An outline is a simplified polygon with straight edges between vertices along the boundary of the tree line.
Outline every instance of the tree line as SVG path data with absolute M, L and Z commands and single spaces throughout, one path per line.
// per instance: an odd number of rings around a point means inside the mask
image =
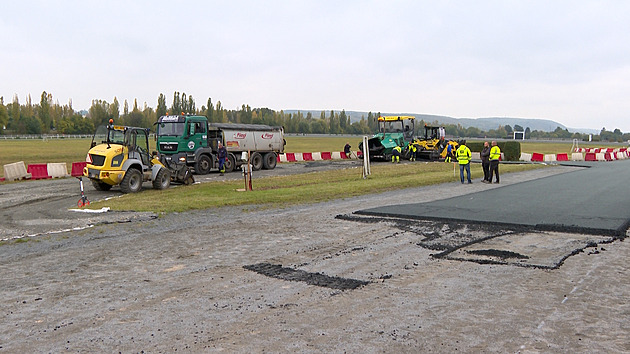
M 175 91 L 169 108 L 165 95 L 160 93 L 157 99 L 157 105 L 155 109 L 145 103 L 141 108 L 135 99 L 132 108 L 125 99 L 122 106 L 116 97 L 110 102 L 95 98 L 87 111 L 78 112 L 73 109 L 71 100 L 65 105 L 54 102 L 52 94 L 45 91 L 41 94 L 39 103 L 33 103 L 29 94 L 25 103 L 20 103 L 16 94 L 10 103 L 5 104 L 4 98 L 0 96 L 0 134 L 91 134 L 98 125 L 106 124 L 111 118 L 118 124 L 151 128 L 160 116 L 166 115 L 185 114 L 204 115 L 211 122 L 254 124 L 264 124 L 274 126 L 284 126 L 286 133 L 313 134 L 344 134 L 367 135 L 375 133 L 378 129 L 377 119 L 381 114 L 370 112 L 353 123 L 345 111 L 321 111 L 319 117 L 314 117 L 312 113 L 287 113 L 266 108 L 253 108 L 244 104 L 238 109 L 225 109 L 219 100 L 215 104 L 210 97 L 199 109 L 193 96 Z M 525 132 L 526 139 L 576 139 L 588 142 L 589 134 L 573 133 L 559 127 L 552 132 L 532 131 L 527 127 L 505 125 L 486 131 L 473 127 L 464 128 L 460 125 L 448 124 L 444 126 L 447 135 L 455 137 L 511 138 L 515 130 Z M 622 142 L 630 140 L 630 133 L 624 133 L 617 129 L 610 131 L 602 128 L 599 135 L 592 136 L 594 141 Z M 424 135 L 424 125 L 442 125 L 438 121 L 430 122 L 420 120 L 416 125 L 416 135 Z

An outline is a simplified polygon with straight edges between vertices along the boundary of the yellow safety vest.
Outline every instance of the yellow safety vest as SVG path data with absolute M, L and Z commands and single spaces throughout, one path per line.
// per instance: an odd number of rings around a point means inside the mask
M 392 149 L 400 153 L 401 151 L 401 147 L 399 146 L 397 146 Z
M 490 151 L 489 159 L 492 160 L 499 160 L 500 158 L 501 152 L 499 147 L 497 146 L 493 146 Z
M 466 146 L 462 145 L 457 149 L 456 154 L 457 158 L 460 165 L 464 165 L 469 163 L 471 158 L 471 153 L 470 149 Z

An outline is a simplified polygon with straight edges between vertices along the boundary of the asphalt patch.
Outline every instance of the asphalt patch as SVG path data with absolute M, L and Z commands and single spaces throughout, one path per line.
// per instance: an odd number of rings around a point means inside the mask
M 266 276 L 287 281 L 304 282 L 308 284 L 323 287 L 340 290 L 353 290 L 368 284 L 370 282 L 354 279 L 337 277 L 333 277 L 319 273 L 314 273 L 288 268 L 278 264 L 264 263 L 243 266 L 243 268 Z
M 434 258 L 477 263 L 515 266 L 542 269 L 558 269 L 568 257 L 584 252 L 588 248 L 597 249 L 598 245 L 614 242 L 617 238 L 608 236 L 585 234 L 571 234 L 564 232 L 541 231 L 529 226 L 506 227 L 487 224 L 458 222 L 451 220 L 446 222 L 432 220 L 424 221 L 399 218 L 371 217 L 352 215 L 337 215 L 337 219 L 366 223 L 373 223 L 384 222 L 404 231 L 416 234 L 418 238 L 414 245 L 434 251 L 430 256 Z M 589 254 L 598 254 L 591 251 Z
M 404 218 L 418 220 L 488 224 L 503 228 L 527 227 L 539 231 L 564 232 L 584 234 L 613 236 L 624 239 L 630 223 L 630 188 L 623 187 L 627 184 L 627 173 L 630 167 L 630 160 L 609 162 L 601 162 L 589 168 L 510 185 L 492 185 L 482 191 L 445 199 L 428 202 L 385 206 L 356 211 L 355 214 L 372 216 Z M 466 185 L 458 185 L 452 188 L 466 188 Z
M 502 250 L 492 249 L 484 249 L 480 250 L 465 251 L 471 254 L 487 256 L 492 256 L 504 259 L 516 258 L 517 259 L 528 259 L 531 257 L 514 252 Z

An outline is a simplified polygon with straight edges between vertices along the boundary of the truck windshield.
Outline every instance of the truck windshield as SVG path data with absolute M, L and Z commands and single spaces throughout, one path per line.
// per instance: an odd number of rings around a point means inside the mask
M 158 125 L 158 129 L 157 134 L 159 136 L 182 136 L 184 132 L 185 126 L 185 122 L 163 122 Z

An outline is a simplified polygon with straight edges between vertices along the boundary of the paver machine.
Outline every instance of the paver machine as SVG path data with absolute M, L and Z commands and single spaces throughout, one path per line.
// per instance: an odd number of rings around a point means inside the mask
M 413 139 L 415 124 L 415 116 L 382 116 L 378 117 L 378 131 L 373 137 L 368 140 L 368 145 L 370 160 L 391 160 L 394 147 L 399 146 L 405 151 L 409 144 Z M 359 150 L 363 151 L 363 143 L 359 143 Z M 407 158 L 409 157 L 407 153 Z

